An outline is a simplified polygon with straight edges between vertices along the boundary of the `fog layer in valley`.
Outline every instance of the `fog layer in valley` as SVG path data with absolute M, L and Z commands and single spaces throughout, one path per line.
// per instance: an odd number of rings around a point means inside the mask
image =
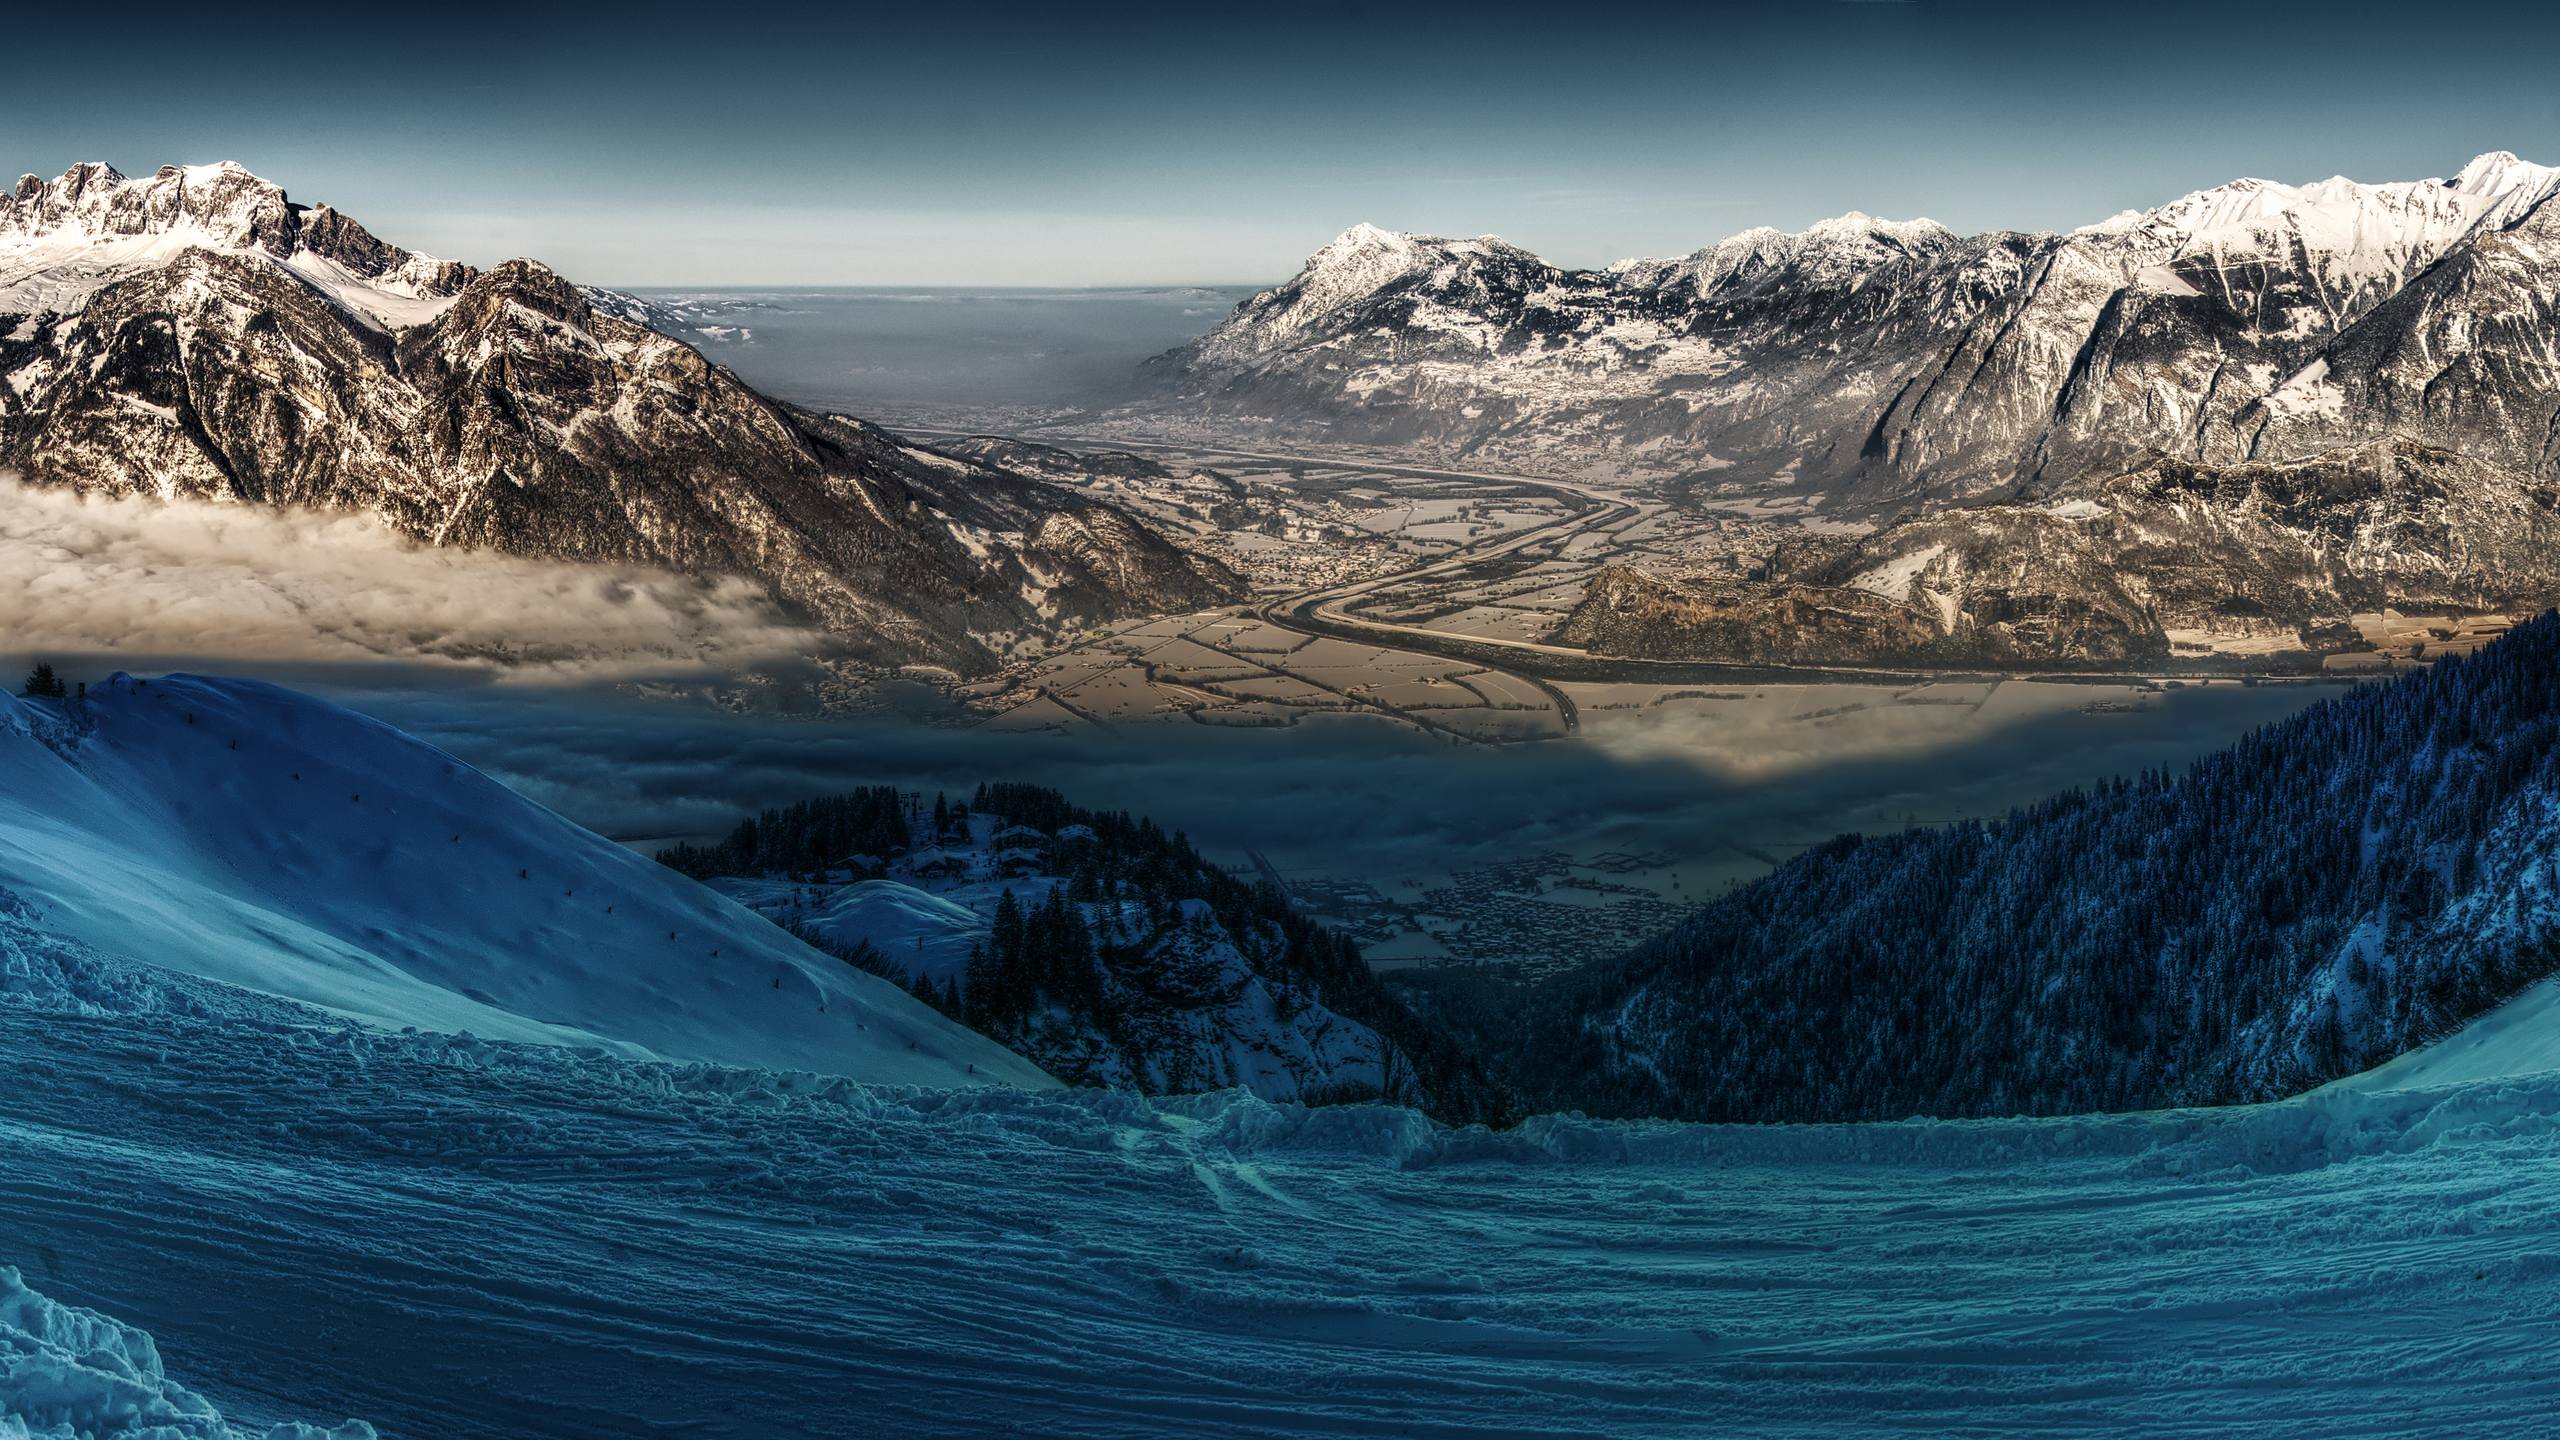
M 274 664 L 398 662 L 482 676 L 544 680 L 692 676 L 798 662 L 831 649 L 827 636 L 780 617 L 759 588 L 741 579 L 708 584 L 644 567 L 583 565 L 420 547 L 365 515 L 283 511 L 241 504 L 94 496 L 22 483 L 0 473 L 0 649 L 19 654 L 81 654 L 118 669 L 199 658 L 206 669 L 252 674 Z
M 1577 739 L 1528 745 L 1461 746 L 1383 721 L 1325 717 L 1287 729 L 1225 730 L 1171 721 L 1106 733 L 1024 734 L 956 728 L 951 704 L 916 686 L 873 719 L 815 720 L 735 713 L 743 696 L 790 699 L 803 661 L 826 650 L 825 637 L 789 623 L 744 583 L 705 585 L 649 570 L 564 565 L 415 548 L 365 517 L 280 514 L 255 507 L 94 499 L 0 482 L 0 661 L 52 656 L 74 678 L 175 669 L 258 676 L 331 695 L 411 730 L 580 822 L 634 842 L 715 833 L 752 809 L 867 783 L 964 792 L 997 777 L 1051 784 L 1082 804 L 1150 813 L 1231 862 L 1260 851 L 1291 876 L 1361 880 L 1399 894 L 1462 870 L 1547 853 L 1647 852 L 1646 885 L 1693 900 L 1835 833 L 1989 814 L 2110 773 L 2182 761 L 2330 692 L 2319 685 L 2169 689 L 2014 683 L 1906 687 L 1768 686 L 1687 698 L 1578 686 L 1586 725 Z M 1234 298 L 1221 291 L 694 293 L 683 304 L 691 322 L 724 332 L 713 357 L 785 397 L 876 414 L 938 406 L 948 412 L 1075 403 L 1152 352 L 1211 325 Z
M 1862 703 L 1848 687 L 1770 687 L 1732 713 L 1596 726 L 1586 739 L 1504 747 L 1461 747 L 1374 721 L 1243 732 L 1164 724 L 1122 734 L 1020 735 L 879 720 L 819 721 L 736 715 L 599 694 L 408 687 L 346 690 L 347 701 L 424 737 L 577 820 L 633 840 L 716 831 L 748 809 L 865 783 L 967 792 L 983 779 L 1023 779 L 1056 786 L 1084 805 L 1149 813 L 1227 860 L 1259 849 L 1288 871 L 1390 883 L 1555 849 L 1582 856 L 1612 849 L 1667 851 L 1693 893 L 1838 832 L 1994 813 L 2071 785 L 2149 765 L 2179 764 L 2334 690 L 2324 686 L 2221 686 L 2170 691 L 2133 710 L 2090 712 L 2082 707 L 2113 689 L 2009 685 L 2020 698 L 1955 717 L 1952 707 L 1892 706 L 1890 691 L 1867 691 L 1868 709 L 1807 721 L 1806 712 Z

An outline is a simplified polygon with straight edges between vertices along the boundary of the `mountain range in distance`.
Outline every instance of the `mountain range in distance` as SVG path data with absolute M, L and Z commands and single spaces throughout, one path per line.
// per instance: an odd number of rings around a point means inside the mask
M 1093 418 L 1329 455 L 1363 447 L 1645 490 L 1680 511 L 1773 519 L 1781 537 L 1746 565 L 1662 567 L 1640 548 L 1593 552 L 1544 642 L 1608 659 L 1943 668 L 2151 667 L 2186 658 L 2349 648 L 2363 614 L 2517 615 L 2560 601 L 2552 540 L 2560 490 L 2560 172 L 2497 151 L 2438 181 L 2229 184 L 2063 234 L 1959 236 L 1934 223 L 1847 216 L 1792 234 L 1756 229 L 1681 258 L 1569 271 L 1494 239 L 1446 240 L 1356 226 L 1201 338 L 1150 363 L 1131 405 Z M 1193 537 L 996 445 L 934 446 L 766 398 L 697 348 L 728 343 L 664 303 L 574 285 L 532 260 L 479 269 L 406 250 L 233 164 L 165 168 L 143 179 L 88 163 L 0 198 L 0 470 L 88 492 L 368 512 L 416 543 L 749 578 L 862 662 L 980 675 L 1111 622 L 1240 602 L 1246 583 Z
M 1885 510 L 1907 500 L 1961 501 L 2128 466 L 2155 451 L 2209 463 L 2285 459 L 2397 433 L 2544 474 L 2560 460 L 2545 408 L 2560 373 L 2548 351 L 2560 172 L 2501 151 L 2476 158 L 2450 179 L 2367 185 L 2340 178 L 2300 187 L 2249 178 L 2065 233 L 1958 235 L 1931 221 L 1889 222 L 1853 212 L 1792 234 L 1757 228 L 1675 260 L 1630 260 L 1600 271 L 1567 270 L 1492 237 L 1456 241 L 1355 225 L 1309 259 L 1299 276 L 1249 299 L 1212 332 L 1153 363 L 1174 404 L 1348 439 L 1422 444 L 1449 455 L 1553 464 L 1613 462 L 1630 473 L 1685 477 L 1699 493 L 1760 486 L 1818 490 L 1841 505 Z
M 2523 612 L 2560 600 L 2548 539 L 2560 480 L 2560 171 L 2497 151 L 2442 179 L 2391 183 L 2238 181 L 2064 233 L 1958 235 L 1934 223 L 1845 215 L 1794 234 L 1756 229 L 1681 258 L 1568 270 L 1491 237 L 1459 241 L 1355 226 L 1201 339 L 1151 361 L 1155 393 L 1127 413 L 1324 443 L 1405 447 L 1443 460 L 1647 486 L 1685 506 L 1751 512 L 1774 497 L 1811 500 L 1833 523 L 1781 547 L 1766 568 L 1702 582 L 1627 565 L 1603 570 L 1552 639 L 1616 655 L 1764 663 L 2145 664 L 2170 659 L 2186 635 L 2294 638 L 2312 652 L 2360 611 Z
M 292 204 L 280 188 L 228 162 L 133 178 L 87 163 L 52 181 L 24 176 L 0 205 L 0 469 L 82 491 L 367 511 L 417 542 L 574 561 L 643 562 L 694 575 L 745 575 L 867 659 L 984 673 L 1011 649 L 1099 619 L 1196 607 L 1231 595 L 1235 577 L 1110 505 L 905 441 L 876 427 L 771 401 L 651 322 L 679 325 L 641 300 L 574 286 L 536 262 L 517 259 L 483 272 L 388 245 L 336 210 Z

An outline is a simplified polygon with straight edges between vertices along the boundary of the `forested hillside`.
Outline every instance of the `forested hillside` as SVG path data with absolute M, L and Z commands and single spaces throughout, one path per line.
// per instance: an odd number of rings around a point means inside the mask
M 2560 966 L 2560 615 L 2544 615 L 2475 654 L 2319 704 L 2175 775 L 2156 771 L 2069 793 L 2008 817 L 1882 837 L 1842 836 L 1715 903 L 1670 935 L 1617 961 L 1559 978 L 1487 1031 L 1517 1038 L 1517 1077 L 1534 1104 L 1613 1114 L 1762 1122 L 2057 1113 L 2269 1099 L 2365 1068 L 2441 1034 Z
M 724 891 L 851 964 L 897 980 L 922 999 L 1070 1082 L 1164 1094 L 1242 1086 L 1270 1098 L 1310 1102 L 1392 1098 L 1453 1121 L 1502 1119 L 1511 1103 L 1480 1060 L 1420 1020 L 1377 978 L 1350 939 L 1307 918 L 1271 883 L 1243 880 L 1207 860 L 1181 835 L 1124 812 L 1090 812 L 1043 786 L 984 784 L 964 803 L 874 787 L 766 811 L 710 846 L 671 846 L 659 859 Z

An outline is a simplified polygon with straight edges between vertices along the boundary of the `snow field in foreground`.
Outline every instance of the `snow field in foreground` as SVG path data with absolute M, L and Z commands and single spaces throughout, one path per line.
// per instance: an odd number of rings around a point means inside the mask
M 0 1440 L 82 1440 L 110 1436 L 147 1440 L 240 1440 L 244 1433 L 227 1424 L 212 1404 L 167 1377 L 151 1336 L 91 1311 L 61 1305 L 26 1287 L 18 1270 L 0 1264 L 0 1407 Z M 373 1428 L 359 1421 L 326 1430 L 290 1421 L 265 1431 L 263 1440 L 378 1440 Z
M 1306 1111 L 1233 1093 L 1150 1103 L 1108 1092 L 913 1089 L 363 1028 L 306 1007 L 103 956 L 31 929 L 21 916 L 0 919 L 0 1245 L 33 1289 L 150 1332 L 170 1369 L 245 1432 L 304 1416 L 362 1415 L 387 1437 L 707 1435 L 1994 1434 L 2138 1430 L 2186 1435 L 2531 1433 L 2560 1403 L 2549 1338 L 2560 1331 L 2560 1076 L 2509 1078 L 2420 1091 L 2343 1091 L 2250 1109 L 2050 1120 L 1755 1129 L 1543 1119 L 1506 1134 L 1446 1130 L 1387 1106 Z

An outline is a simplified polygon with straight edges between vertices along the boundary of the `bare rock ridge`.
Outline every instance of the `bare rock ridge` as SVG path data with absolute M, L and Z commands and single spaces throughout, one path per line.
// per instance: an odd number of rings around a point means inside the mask
M 150 179 L 132 180 L 102 162 L 76 165 L 53 181 L 25 174 L 0 202 L 0 311 L 66 312 L 98 287 L 160 263 L 191 247 L 256 254 L 288 266 L 323 288 L 342 289 L 346 280 L 372 295 L 340 295 L 377 324 L 396 323 L 395 316 L 453 296 L 472 278 L 472 267 L 391 246 L 329 206 L 307 207 L 290 202 L 282 189 L 232 162 L 202 166 L 163 166 Z M 391 302 L 388 314 L 365 310 L 366 299 Z
M 276 186 L 230 164 L 166 168 L 147 181 L 86 164 L 51 182 L 22 179 L 0 211 L 0 465 L 37 482 L 102 492 L 373 511 L 417 541 L 579 561 L 629 561 L 749 576 L 879 660 L 985 670 L 1007 646 L 1077 622 L 1210 603 L 1232 593 L 1233 577 L 1108 506 L 854 422 L 768 400 L 682 342 L 631 321 L 534 261 L 515 260 L 485 272 L 398 249 L 325 207 L 292 206 Z

